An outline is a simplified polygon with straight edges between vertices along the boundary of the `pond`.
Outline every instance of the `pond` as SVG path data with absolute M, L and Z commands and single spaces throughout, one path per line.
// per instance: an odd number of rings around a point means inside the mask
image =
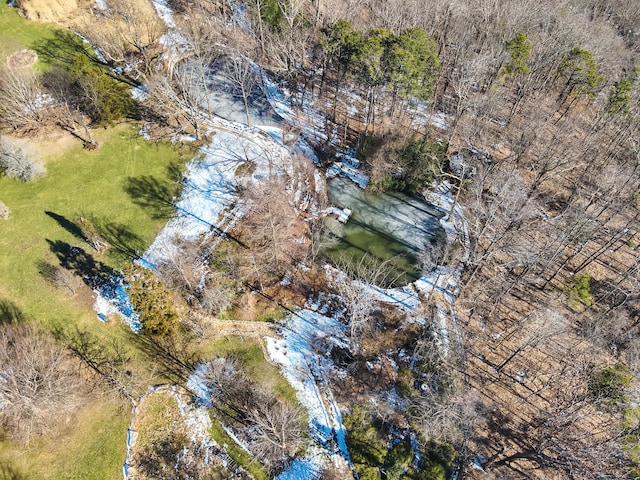
M 328 194 L 330 202 L 337 207 L 351 209 L 352 213 L 347 223 L 343 224 L 333 219 L 328 219 L 330 235 L 339 241 L 328 244 L 323 253 L 334 263 L 345 263 L 353 265 L 360 261 L 364 256 L 368 256 L 378 264 L 388 260 L 390 271 L 388 278 L 394 286 L 405 285 L 421 277 L 420 253 L 429 250 L 435 251 L 443 246 L 447 236 L 438 219 L 444 216 L 443 212 L 420 198 L 397 192 L 380 194 L 372 193 L 362 189 L 348 178 L 336 177 L 328 180 Z

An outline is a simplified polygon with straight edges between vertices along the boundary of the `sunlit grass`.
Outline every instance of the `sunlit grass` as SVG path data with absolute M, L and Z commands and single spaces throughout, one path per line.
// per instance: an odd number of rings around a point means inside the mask
M 91 247 L 71 231 L 64 222 L 75 223 L 79 215 L 92 218 L 98 223 L 106 223 L 119 226 L 125 234 L 122 241 L 131 243 L 132 249 L 142 250 L 148 246 L 167 219 L 156 218 L 157 210 L 153 204 L 142 205 L 125 191 L 126 186 L 140 178 L 154 179 L 160 184 L 175 185 L 175 174 L 171 166 L 178 162 L 180 155 L 173 145 L 151 143 L 143 141 L 129 125 L 102 131 L 99 140 L 105 145 L 95 151 L 83 150 L 79 144 L 59 156 L 53 155 L 47 162 L 47 176 L 35 182 L 27 183 L 0 177 L 0 198 L 11 210 L 11 218 L 0 222 L 0 299 L 10 300 L 23 310 L 26 317 L 45 323 L 78 321 L 81 317 L 94 319 L 95 315 L 86 308 L 86 299 L 75 299 L 48 284 L 38 272 L 38 259 L 56 264 L 58 260 L 50 248 L 51 242 L 63 242 L 69 245 L 77 245 L 93 255 L 95 259 L 116 268 L 122 265 L 124 259 L 114 247 L 101 256 L 91 252 Z
M 23 18 L 18 15 L 18 9 L 8 6 L 6 2 L 2 1 L 0 5 L 0 60 L 14 52 L 27 48 L 34 48 L 38 42 L 53 37 L 56 28 L 51 25 L 38 22 L 32 22 Z
M 52 242 L 79 246 L 97 260 L 118 270 L 127 258 L 114 247 L 99 255 L 70 228 L 79 215 L 95 219 L 97 223 L 118 225 L 124 233 L 123 242 L 133 244 L 132 249 L 145 250 L 166 221 L 166 211 L 161 216 L 153 203 L 144 198 L 144 189 L 139 189 L 137 199 L 125 190 L 140 179 L 153 180 L 155 185 L 166 185 L 169 192 L 175 185 L 176 172 L 191 152 L 181 152 L 173 145 L 146 142 L 138 136 L 136 126 L 123 125 L 95 133 L 102 147 L 94 151 L 83 150 L 78 141 L 56 151 L 56 144 L 46 159 L 47 175 L 33 184 L 0 177 L 0 198 L 11 210 L 10 219 L 0 221 L 0 303 L 6 302 L 20 310 L 25 321 L 34 321 L 50 328 L 61 328 L 70 332 L 76 327 L 91 331 L 101 342 L 117 337 L 127 341 L 125 329 L 115 324 L 101 324 L 92 308 L 95 294 L 86 286 L 78 288 L 75 294 L 49 284 L 39 272 L 38 262 L 43 260 L 55 265 L 60 261 L 50 248 Z M 7 459 L 29 478 L 84 479 L 120 478 L 124 459 L 126 431 L 129 413 L 101 408 L 99 401 L 80 413 L 77 430 L 58 440 L 48 440 L 31 448 L 27 459 L 23 459 L 21 446 L 7 443 L 0 447 Z
M 93 402 L 85 408 L 81 410 L 65 432 L 52 438 L 45 438 L 28 448 L 20 448 L 8 443 L 0 443 L 0 465 L 8 465 L 17 473 L 23 475 L 16 478 L 28 480 L 97 480 L 121 478 L 126 452 L 126 435 L 130 414 L 130 407 L 118 401 L 99 400 Z

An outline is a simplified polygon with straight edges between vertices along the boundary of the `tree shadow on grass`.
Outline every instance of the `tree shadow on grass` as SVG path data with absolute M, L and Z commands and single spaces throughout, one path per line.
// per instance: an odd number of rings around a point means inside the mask
M 97 64 L 101 64 L 97 56 L 85 47 L 83 40 L 77 35 L 69 31 L 61 30 L 56 30 L 51 38 L 46 38 L 38 41 L 32 46 L 40 58 L 49 65 L 69 68 L 74 62 L 76 57 L 81 54 L 86 56 L 93 62 Z
M 170 381 L 174 383 L 182 384 L 186 381 L 193 371 L 196 364 L 201 360 L 189 345 L 189 340 L 177 334 L 169 336 L 142 334 L 131 334 L 132 343 L 136 345 L 148 358 L 154 362 L 160 373 Z
M 11 324 L 16 324 L 21 322 L 25 320 L 25 316 L 19 307 L 14 303 L 8 300 L 4 300 L 0 299 L 0 325 Z M 1 474 L 2 470 L 2 466 L 0 463 L 0 480 L 3 478 Z
M 77 238 L 84 241 L 87 241 L 80 228 L 75 222 L 69 220 L 63 216 L 50 211 L 43 212 L 48 216 L 53 219 L 63 228 Z
M 96 260 L 81 248 L 77 246 L 73 246 L 61 241 L 55 241 L 47 239 L 50 249 L 57 257 L 62 267 L 74 273 L 83 279 L 84 283 L 93 289 L 98 289 L 111 281 L 117 274 L 112 268 L 105 264 Z
M 100 237 L 108 243 L 117 257 L 127 260 L 138 258 L 145 247 L 143 240 L 126 225 L 121 223 L 111 222 L 106 219 L 97 218 L 89 214 L 81 214 L 80 216 L 88 219 L 95 228 Z M 49 211 L 45 211 L 46 215 L 54 219 L 58 224 L 75 237 L 80 240 L 90 243 L 82 231 L 79 225 L 63 216 Z
M 105 74 L 117 80 L 135 87 L 139 85 L 139 82 L 123 73 L 118 75 L 114 73 L 111 69 L 116 66 L 113 62 L 106 62 L 104 58 L 100 58 L 88 44 L 78 35 L 70 31 L 58 30 L 54 32 L 52 37 L 39 40 L 32 47 L 36 52 L 41 60 L 52 67 L 59 67 L 66 70 L 73 66 L 78 56 L 83 55 L 87 57 L 92 64 L 104 67 Z
M 110 248 L 109 253 L 113 254 L 117 257 L 124 260 L 129 260 L 139 258 L 145 247 L 144 241 L 126 225 L 121 223 L 111 222 L 107 220 L 93 219 L 95 227 L 102 238 L 109 244 Z
M 150 218 L 159 219 L 169 219 L 175 211 L 174 203 L 180 191 L 180 187 L 177 183 L 167 180 L 162 179 L 149 175 L 144 175 L 137 177 L 129 177 L 125 180 L 124 189 L 126 193 L 130 196 L 133 202 L 149 212 Z

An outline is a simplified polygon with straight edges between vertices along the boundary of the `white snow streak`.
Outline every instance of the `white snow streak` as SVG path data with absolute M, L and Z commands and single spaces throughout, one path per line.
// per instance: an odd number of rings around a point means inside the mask
M 317 354 L 314 347 L 320 340 L 344 347 L 348 345 L 346 337 L 347 328 L 336 320 L 311 310 L 305 309 L 290 315 L 280 339 L 267 338 L 267 350 L 272 360 L 280 366 L 283 375 L 296 391 L 298 400 L 308 412 L 311 437 L 322 453 L 325 461 L 337 456 L 342 457 L 343 461 L 350 462 L 345 439 L 345 432 L 340 411 L 327 382 L 328 371 L 334 366 L 331 359 Z M 295 468 L 302 468 L 302 465 L 318 465 L 320 458 L 305 456 Z M 313 478 L 313 476 L 296 477 L 286 476 L 282 478 Z
M 167 0 L 152 0 L 153 5 L 159 17 L 164 21 L 168 28 L 175 28 L 175 23 L 172 11 L 168 4 Z

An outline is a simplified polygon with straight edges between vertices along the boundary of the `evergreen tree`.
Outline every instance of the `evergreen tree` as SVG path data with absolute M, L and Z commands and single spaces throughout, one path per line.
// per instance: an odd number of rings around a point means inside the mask
M 527 38 L 525 33 L 519 31 L 516 36 L 507 43 L 507 50 L 511 59 L 504 68 L 505 74 L 509 77 L 519 74 L 526 74 L 530 72 L 530 68 L 527 61 L 531 53 L 531 45 Z
M 336 22 L 322 29 L 323 37 L 319 43 L 327 55 L 333 62 L 337 64 L 338 69 L 343 68 L 348 69 L 351 64 L 357 57 L 363 41 L 362 32 L 355 30 L 350 22 L 344 19 L 341 19 Z
M 632 98 L 631 95 L 633 83 L 630 79 L 622 79 L 614 84 L 609 93 L 608 102 L 606 109 L 606 112 L 610 114 L 623 114 L 628 115 L 631 113 L 630 106 Z
M 422 28 L 412 28 L 397 36 L 390 36 L 386 43 L 384 55 L 382 61 L 388 88 L 403 99 L 413 96 L 421 100 L 428 100 L 433 94 L 433 85 L 440 63 L 437 53 L 438 47 L 434 39 L 427 34 Z
M 101 124 L 109 124 L 126 117 L 136 115 L 136 105 L 129 93 L 130 85 L 121 82 L 115 78 L 102 66 L 94 62 L 86 55 L 82 53 L 76 56 L 70 70 L 71 80 L 77 92 L 82 110 L 90 117 L 92 121 Z
M 564 55 L 556 72 L 556 77 L 565 82 L 560 95 L 561 104 L 565 102 L 567 98 L 573 96 L 577 97 L 581 96 L 585 96 L 589 98 L 594 98 L 597 91 L 605 81 L 605 77 L 599 74 L 597 70 L 597 65 L 590 51 L 575 46 L 568 54 Z
M 175 332 L 178 326 L 179 317 L 173 306 L 173 301 L 170 293 L 164 285 L 155 276 L 152 271 L 136 264 L 131 263 L 126 266 L 124 271 L 130 300 L 134 310 L 138 315 L 143 326 L 143 332 L 159 335 L 170 335 Z

